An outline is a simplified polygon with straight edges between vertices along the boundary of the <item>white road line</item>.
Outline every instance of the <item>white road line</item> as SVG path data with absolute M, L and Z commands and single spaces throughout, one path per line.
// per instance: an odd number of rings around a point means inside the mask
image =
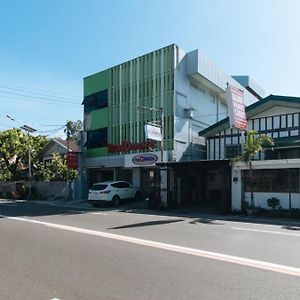
M 166 250 L 179 253 L 187 254 L 191 255 L 230 263 L 274 272 L 292 276 L 300 277 L 300 268 L 293 267 L 256 260 L 214 252 L 168 244 L 154 241 L 136 238 L 104 232 L 75 227 L 69 226 L 46 222 L 39 221 L 17 217 L 11 217 L 3 215 L 0 215 L 0 217 L 26 222 L 42 225 L 53 228 L 74 232 L 111 239 L 130 243 L 155 248 Z
M 107 213 L 97 212 L 88 212 L 88 214 L 97 215 L 102 215 L 107 216 L 108 214 Z
M 268 233 L 281 235 L 296 236 L 300 237 L 300 234 L 284 232 L 274 231 L 265 230 L 253 229 L 244 228 L 236 227 L 231 227 L 232 229 L 239 230 L 255 232 Z

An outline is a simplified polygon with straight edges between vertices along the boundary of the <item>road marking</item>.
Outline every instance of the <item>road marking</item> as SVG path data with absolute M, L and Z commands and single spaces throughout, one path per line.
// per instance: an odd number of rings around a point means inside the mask
M 97 212 L 90 212 L 87 214 L 98 215 L 102 215 L 107 216 L 108 214 L 107 213 Z
M 284 232 L 273 231 L 267 230 L 252 229 L 236 227 L 231 227 L 232 229 L 239 230 L 255 232 L 268 233 L 281 235 L 296 236 L 300 237 L 300 234 Z
M 277 264 L 251 259 L 214 252 L 198 249 L 185 247 L 169 244 L 148 240 L 136 238 L 104 232 L 87 229 L 52 223 L 40 221 L 17 217 L 11 217 L 4 215 L 0 215 L 0 217 L 36 224 L 43 225 L 47 227 L 85 234 L 105 238 L 116 240 L 149 247 L 166 250 L 179 253 L 187 254 L 219 261 L 240 265 L 274 272 L 292 276 L 300 277 L 300 268 Z

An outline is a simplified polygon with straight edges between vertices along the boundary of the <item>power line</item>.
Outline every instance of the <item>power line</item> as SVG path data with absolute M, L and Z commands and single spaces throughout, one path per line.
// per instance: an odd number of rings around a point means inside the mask
M 54 97 L 61 96 L 59 97 L 63 99 L 63 98 L 68 100 L 81 99 L 81 97 L 76 96 L 72 95 L 68 95 L 63 93 L 42 90 L 29 88 L 22 86 L 2 85 L 1 83 L 0 87 L 7 89 L 13 90 L 17 90 L 26 92 L 44 95 L 46 95 L 50 97 Z
M 0 93 L 9 95 L 9 96 L 13 95 L 14 96 L 19 96 L 27 98 L 30 98 L 31 101 L 33 101 L 33 99 L 41 100 L 39 102 L 51 104 L 58 103 L 62 104 L 77 105 L 82 105 L 79 103 L 69 101 L 52 99 L 43 98 L 38 96 L 22 94 L 21 93 L 17 93 L 6 91 L 0 91 Z M 18 100 L 25 101 L 25 99 L 13 99 Z M 27 101 L 29 101 L 28 99 Z M 54 103 L 51 103 L 52 102 Z

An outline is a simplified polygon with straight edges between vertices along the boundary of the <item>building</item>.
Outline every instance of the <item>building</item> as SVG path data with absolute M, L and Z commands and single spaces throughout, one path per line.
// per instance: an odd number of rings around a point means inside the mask
M 53 158 L 53 154 L 59 154 L 63 160 L 67 158 L 68 148 L 68 144 L 67 140 L 65 140 L 58 138 L 54 138 L 48 141 L 48 142 L 39 153 L 38 156 L 39 160 L 43 162 L 44 166 L 51 162 Z M 76 142 L 74 141 L 69 141 L 69 152 L 77 153 L 78 151 L 78 146 Z
M 252 163 L 253 167 L 253 183 L 255 206 L 259 206 L 263 208 L 268 208 L 267 203 L 268 198 L 274 197 L 280 199 L 280 206 L 285 209 L 292 208 L 300 208 L 300 184 L 299 180 L 300 164 L 300 98 L 271 95 L 245 108 L 246 110 L 248 130 L 255 130 L 258 134 L 265 134 L 273 138 L 275 145 L 271 148 L 265 148 L 264 151 L 260 152 Z M 241 155 L 245 141 L 245 137 L 244 132 L 230 128 L 229 119 L 226 118 L 199 132 L 199 135 L 205 138 L 207 142 L 207 159 L 216 163 L 226 161 Z M 230 205 L 232 210 L 241 210 L 244 201 L 250 202 L 249 166 L 240 160 L 231 162 L 231 172 L 230 176 L 231 180 L 227 184 L 231 191 L 231 201 Z M 221 173 L 217 173 L 211 180 L 218 181 Z
M 198 132 L 217 122 L 227 116 L 227 107 L 225 97 L 225 89 L 228 82 L 243 90 L 246 104 L 252 104 L 263 97 L 263 91 L 246 76 L 233 77 L 228 75 L 198 50 L 186 53 L 176 45 L 173 44 L 84 78 L 84 158 L 83 173 L 88 186 L 95 182 L 107 180 L 126 180 L 139 187 L 147 195 L 151 186 L 160 185 L 162 198 L 166 200 L 168 183 L 166 172 L 155 164 L 159 162 L 182 162 L 205 159 L 205 144 L 204 139 L 198 136 Z M 163 142 L 146 139 L 144 127 L 147 124 L 163 127 Z

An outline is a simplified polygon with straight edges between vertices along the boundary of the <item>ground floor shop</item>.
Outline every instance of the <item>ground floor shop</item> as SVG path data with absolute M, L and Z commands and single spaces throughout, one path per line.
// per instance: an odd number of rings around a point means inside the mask
M 121 180 L 126 181 L 139 188 L 145 198 L 148 197 L 151 191 L 160 189 L 161 181 L 162 183 L 161 174 L 161 169 L 156 164 L 161 158 L 161 152 L 148 152 L 150 153 L 117 155 L 113 156 L 85 159 L 84 178 L 86 185 L 86 192 L 94 183 L 106 181 Z M 164 151 L 163 156 L 164 161 L 169 160 L 169 155 L 168 151 Z
M 223 160 L 225 161 L 195 161 L 159 164 L 164 168 L 167 175 L 167 201 L 168 207 L 195 207 L 205 212 L 224 213 L 231 211 L 231 170 L 229 161 Z

